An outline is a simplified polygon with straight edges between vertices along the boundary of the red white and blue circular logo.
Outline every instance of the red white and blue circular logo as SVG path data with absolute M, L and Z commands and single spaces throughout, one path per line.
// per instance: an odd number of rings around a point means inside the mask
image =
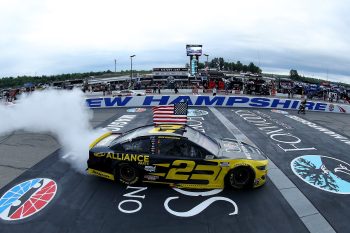
M 44 208 L 54 197 L 57 191 L 57 186 L 56 182 L 50 179 L 46 178 L 35 178 L 37 179 L 28 180 L 16 185 L 5 193 L 0 199 L 0 218 L 4 220 L 11 221 L 19 220 L 27 218 L 35 214 Z

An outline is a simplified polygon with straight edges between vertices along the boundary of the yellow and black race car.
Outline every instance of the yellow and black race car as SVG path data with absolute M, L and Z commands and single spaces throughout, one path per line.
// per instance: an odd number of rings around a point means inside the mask
M 87 173 L 114 180 L 130 185 L 139 182 L 158 183 L 167 184 L 173 187 L 186 188 L 208 189 L 230 187 L 239 188 L 259 187 L 264 184 L 266 180 L 268 162 L 262 151 L 255 147 L 232 139 L 221 139 L 217 141 L 188 126 L 174 125 L 164 125 L 158 126 L 150 125 L 137 128 L 123 134 L 117 134 L 107 133 L 96 140 L 90 145 Z

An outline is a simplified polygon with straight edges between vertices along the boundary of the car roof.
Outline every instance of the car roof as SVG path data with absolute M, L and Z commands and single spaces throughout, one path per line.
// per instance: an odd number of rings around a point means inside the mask
M 122 134 L 124 135 L 135 132 L 135 137 L 149 136 L 156 135 L 160 135 L 173 136 L 182 137 L 184 133 L 189 126 L 179 126 L 179 128 L 173 132 L 169 132 L 169 126 L 174 126 L 172 125 L 145 125 L 147 126 L 143 126 L 136 128 L 133 129 Z M 155 130 L 152 132 L 150 131 Z
M 205 145 L 207 146 L 212 145 L 209 150 L 214 154 L 218 154 L 218 149 L 220 145 L 217 141 L 197 130 L 189 126 L 185 125 L 145 125 L 147 126 L 142 126 L 129 131 L 124 133 L 114 141 L 115 144 L 122 143 L 126 141 L 133 140 L 134 138 L 152 136 L 161 136 L 170 137 L 183 138 L 203 147 Z

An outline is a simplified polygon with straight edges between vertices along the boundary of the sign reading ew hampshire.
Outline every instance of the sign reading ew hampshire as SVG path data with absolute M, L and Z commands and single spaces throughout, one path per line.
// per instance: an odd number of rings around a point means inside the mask
M 11 221 L 19 220 L 27 218 L 37 213 L 43 209 L 51 202 L 55 195 L 57 190 L 57 186 L 56 182 L 50 179 L 46 178 L 35 178 L 37 179 L 28 180 L 16 185 L 6 192 L 0 199 L 0 219 Z
M 291 167 L 293 172 L 301 179 L 305 182 L 319 189 L 329 192 L 340 194 L 350 194 L 350 164 L 341 160 L 334 158 L 326 156 L 318 155 L 305 155 L 295 158 L 291 163 Z
M 86 99 L 86 103 L 89 108 L 103 108 L 126 107 L 144 107 L 175 104 L 181 102 L 187 102 L 189 106 L 204 106 L 208 107 L 212 106 L 217 107 L 234 107 L 257 108 L 291 109 L 298 110 L 301 101 L 294 99 L 272 98 L 263 97 L 241 96 L 211 96 L 205 95 L 201 96 L 193 95 L 162 95 L 160 96 L 136 96 L 114 97 L 103 97 Z M 306 111 L 316 111 L 329 112 L 346 113 L 350 113 L 350 105 L 338 104 L 336 105 L 328 103 L 308 101 L 306 105 Z

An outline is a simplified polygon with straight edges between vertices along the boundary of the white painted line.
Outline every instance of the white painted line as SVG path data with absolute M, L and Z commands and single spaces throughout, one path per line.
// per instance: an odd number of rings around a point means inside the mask
M 269 158 L 269 171 L 268 176 L 272 182 L 277 188 L 281 193 L 282 195 L 299 217 L 300 219 L 311 233 L 334 233 L 336 232 L 328 222 L 319 212 L 314 206 L 298 188 L 294 184 Z M 213 107 L 208 107 L 213 113 L 230 132 L 239 140 L 256 146 L 248 137 L 244 134 L 231 122 L 219 111 Z

